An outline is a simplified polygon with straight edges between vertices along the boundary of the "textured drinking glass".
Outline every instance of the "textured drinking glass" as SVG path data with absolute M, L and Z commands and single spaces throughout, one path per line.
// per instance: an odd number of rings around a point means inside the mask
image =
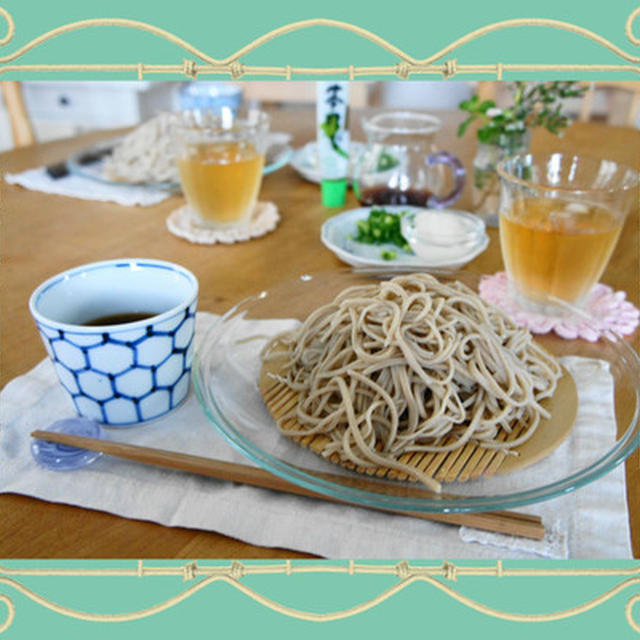
M 224 106 L 219 113 L 208 111 L 193 111 L 183 113 L 183 125 L 178 128 L 176 142 L 179 148 L 178 167 L 183 192 L 190 207 L 204 226 L 216 228 L 226 228 L 246 225 L 250 219 L 256 203 L 261 183 L 269 121 L 268 116 L 260 111 L 237 112 Z
M 582 304 L 605 270 L 629 211 L 638 204 L 638 174 L 635 170 L 610 160 L 556 153 L 516 155 L 505 159 L 497 167 L 501 179 L 500 216 L 500 235 L 502 254 L 513 295 L 526 309 L 548 314 L 564 313 L 562 303 Z

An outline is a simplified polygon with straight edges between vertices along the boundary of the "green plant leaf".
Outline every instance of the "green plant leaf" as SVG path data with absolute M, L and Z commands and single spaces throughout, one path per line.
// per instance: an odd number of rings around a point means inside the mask
M 471 115 L 463 122 L 460 125 L 457 132 L 458 137 L 462 137 L 471 123 L 477 119 L 477 116 L 473 115 Z
M 496 104 L 493 100 L 485 100 L 479 105 L 478 110 L 483 113 L 484 113 L 491 108 L 495 108 Z

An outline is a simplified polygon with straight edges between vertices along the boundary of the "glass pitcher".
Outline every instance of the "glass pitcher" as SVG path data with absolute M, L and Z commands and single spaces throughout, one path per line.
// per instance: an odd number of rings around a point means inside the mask
M 454 203 L 461 195 L 464 187 L 466 172 L 459 159 L 447 151 L 436 151 L 433 138 L 442 125 L 440 120 L 426 113 L 405 111 L 380 113 L 363 119 L 362 124 L 367 137 L 366 149 L 356 163 L 354 171 L 354 192 L 364 206 L 391 204 L 396 205 L 410 205 L 434 208 L 444 208 Z M 445 184 L 445 166 L 451 169 L 454 180 L 453 188 L 448 194 L 441 194 Z

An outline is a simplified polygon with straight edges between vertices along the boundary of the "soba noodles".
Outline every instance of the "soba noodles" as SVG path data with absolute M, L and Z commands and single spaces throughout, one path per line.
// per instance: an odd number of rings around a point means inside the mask
M 283 358 L 284 366 L 276 378 L 298 394 L 297 406 L 277 423 L 287 437 L 323 434 L 330 440 L 322 454 L 328 457 L 337 453 L 339 460 L 368 468 L 386 467 L 401 471 L 437 490 L 438 482 L 399 460 L 403 453 L 416 452 L 451 452 L 471 442 L 486 448 L 508 452 L 531 438 L 541 419 L 549 415 L 539 402 L 553 394 L 561 372 L 558 362 L 534 343 L 528 330 L 516 326 L 507 316 L 460 283 L 444 284 L 426 274 L 401 275 L 383 283 L 349 287 L 330 303 L 314 311 L 298 329 L 275 337 L 264 349 L 263 359 Z M 511 432 L 517 423 L 526 426 L 520 435 L 506 443 L 497 437 Z M 283 422 L 294 417 L 299 429 L 283 429 Z
M 142 124 L 122 139 L 104 163 L 103 170 L 105 177 L 116 181 L 130 183 L 152 183 L 175 182 L 179 180 L 177 165 L 177 153 L 174 132 L 180 121 L 180 114 L 168 113 L 163 113 Z

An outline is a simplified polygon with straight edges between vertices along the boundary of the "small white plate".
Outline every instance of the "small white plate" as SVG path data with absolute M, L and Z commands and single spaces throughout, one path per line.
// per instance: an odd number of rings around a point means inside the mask
M 354 267 L 373 266 L 429 267 L 458 268 L 470 262 L 487 248 L 490 239 L 486 235 L 481 243 L 471 252 L 459 258 L 454 262 L 430 261 L 391 244 L 371 245 L 358 242 L 353 239 L 357 234 L 357 222 L 368 218 L 371 208 L 366 206 L 344 212 L 332 217 L 324 223 L 321 229 L 321 239 L 324 245 L 329 249 L 341 260 Z M 384 205 L 383 209 L 396 214 L 405 211 L 421 211 L 419 207 Z M 390 260 L 386 260 L 381 257 L 382 251 L 395 251 L 397 258 Z
M 316 142 L 310 142 L 302 147 L 294 151 L 290 163 L 297 172 L 305 179 L 311 182 L 320 183 L 322 179 L 322 175 L 317 152 L 317 146 Z M 348 177 L 350 181 L 353 176 L 355 164 L 364 150 L 365 146 L 363 143 L 351 141 L 349 151 L 350 158 L 349 159 Z

